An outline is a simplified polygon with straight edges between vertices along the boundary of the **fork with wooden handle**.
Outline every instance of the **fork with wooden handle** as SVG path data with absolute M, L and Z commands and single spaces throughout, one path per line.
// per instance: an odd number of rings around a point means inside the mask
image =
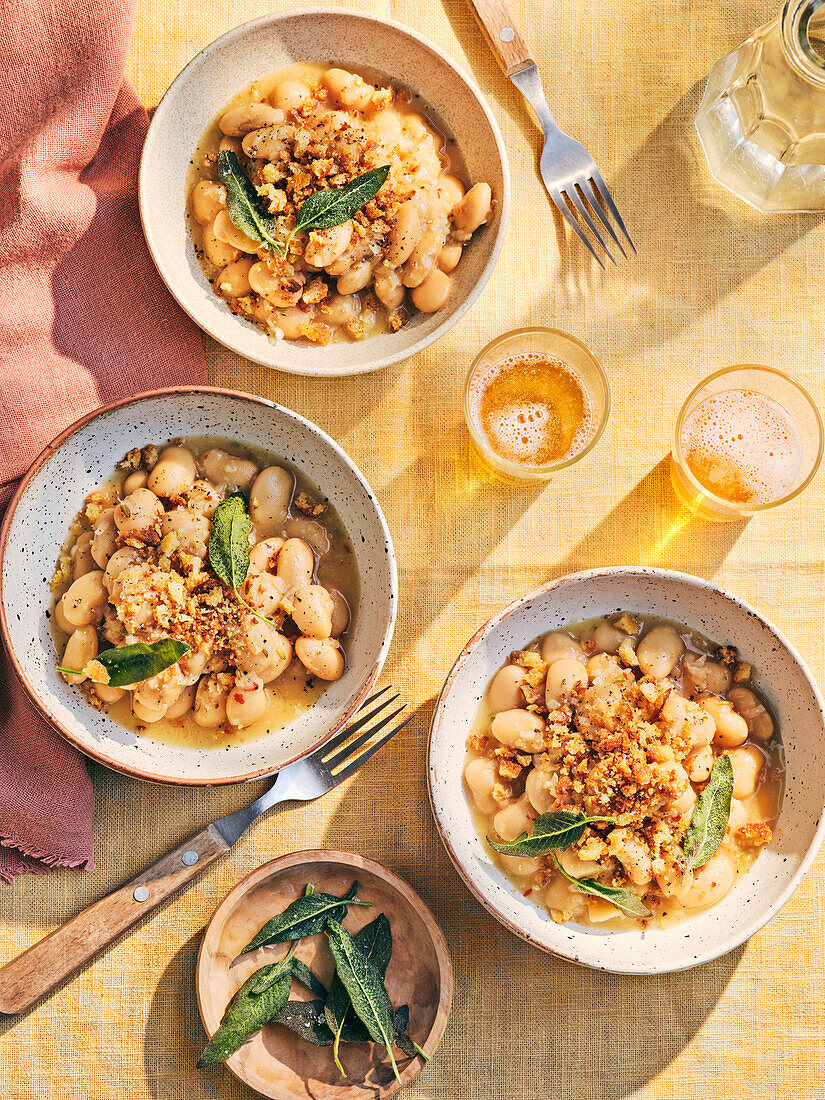
M 399 696 L 387 696 L 389 686 L 366 700 L 361 711 L 375 704 L 372 709 L 326 742 L 320 749 L 280 770 L 270 788 L 255 802 L 213 822 L 133 879 L 73 918 L 0 969 L 0 1014 L 22 1013 L 91 961 L 95 956 L 145 916 L 182 889 L 229 850 L 245 831 L 269 809 L 286 801 L 313 801 L 349 777 L 410 721 L 408 717 L 373 741 L 405 708 L 404 704 L 388 712 Z
M 588 229 L 612 262 L 616 262 L 593 216 L 599 221 L 623 255 L 627 254 L 608 217 L 610 213 L 632 249 L 636 250 L 608 188 L 592 157 L 583 145 L 563 132 L 556 123 L 547 105 L 537 65 L 506 0 L 470 0 L 475 15 L 502 70 L 532 106 L 543 129 L 545 141 L 539 164 L 540 174 L 551 200 L 600 265 L 604 266 L 582 224 Z

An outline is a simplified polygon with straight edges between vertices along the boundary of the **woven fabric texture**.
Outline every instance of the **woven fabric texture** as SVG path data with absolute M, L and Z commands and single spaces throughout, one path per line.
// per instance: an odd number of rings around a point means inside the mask
M 539 953 L 498 926 L 462 886 L 437 838 L 426 794 L 425 745 L 434 699 L 461 645 L 488 616 L 536 583 L 571 571 L 606 564 L 656 564 L 710 577 L 758 607 L 794 641 L 818 678 L 825 672 L 822 472 L 792 505 L 749 521 L 715 526 L 685 520 L 671 493 L 666 461 L 678 407 L 697 380 L 719 367 L 738 362 L 768 363 L 793 373 L 825 405 L 824 227 L 817 216 L 761 217 L 713 184 L 698 148 L 693 122 L 710 64 L 777 12 L 778 0 L 701 0 L 656 8 L 624 0 L 515 3 L 516 13 L 539 62 L 555 117 L 591 149 L 631 227 L 640 255 L 604 276 L 563 244 L 534 167 L 539 138 L 530 115 L 489 54 L 465 1 L 349 0 L 349 5 L 396 18 L 427 35 L 475 75 L 502 127 L 511 161 L 515 201 L 507 242 L 494 276 L 467 317 L 424 354 L 382 373 L 329 383 L 271 373 L 206 342 L 211 382 L 270 396 L 316 421 L 348 450 L 377 491 L 396 542 L 402 596 L 395 640 L 384 678 L 402 690 L 416 716 L 404 733 L 343 788 L 310 805 L 276 812 L 256 826 L 224 861 L 25 1020 L 0 1022 L 0 1096 L 12 1100 L 239 1100 L 253 1095 L 221 1068 L 202 1074 L 193 1067 L 203 1040 L 194 998 L 194 970 L 201 931 L 220 899 L 249 870 L 286 850 L 324 846 L 361 851 L 402 873 L 430 904 L 446 932 L 457 976 L 451 1021 L 438 1054 L 407 1093 L 409 1100 L 696 1100 L 818 1100 L 825 1095 L 825 862 L 822 857 L 782 912 L 743 948 L 691 972 L 651 979 L 630 979 L 588 971 Z M 555 325 L 581 338 L 605 365 L 615 399 L 608 428 L 592 455 L 542 488 L 509 488 L 487 478 L 473 463 L 461 411 L 462 377 L 474 352 L 498 333 L 526 324 Z M 1 958 L 10 957 L 218 815 L 244 803 L 257 789 L 187 791 L 152 788 L 95 768 L 97 870 L 25 877 L 0 892 Z M 140 0 L 129 73 L 150 109 L 185 62 L 222 31 L 280 5 L 264 0 Z

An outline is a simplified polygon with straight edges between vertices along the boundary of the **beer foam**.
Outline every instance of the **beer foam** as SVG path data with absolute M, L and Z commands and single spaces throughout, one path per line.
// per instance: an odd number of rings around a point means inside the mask
M 699 481 L 716 494 L 734 503 L 769 504 L 792 492 L 802 461 L 802 443 L 798 428 L 786 410 L 772 398 L 753 390 L 738 389 L 720 392 L 706 398 L 688 414 L 683 422 L 680 441 L 685 460 Z
M 471 380 L 469 391 L 469 406 L 472 419 L 493 450 L 507 460 L 527 465 L 539 465 L 572 457 L 579 453 L 593 436 L 594 420 L 590 397 L 581 379 L 561 360 L 538 353 L 527 353 L 508 357 L 492 365 Z M 574 431 L 570 406 L 571 401 L 576 405 Z

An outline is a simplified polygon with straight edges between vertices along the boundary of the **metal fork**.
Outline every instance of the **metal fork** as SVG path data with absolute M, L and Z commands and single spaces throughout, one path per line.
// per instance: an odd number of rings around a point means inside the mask
M 377 734 L 385 729 L 404 711 L 406 703 L 391 709 L 400 695 L 387 696 L 388 686 L 364 701 L 357 721 L 352 722 L 312 754 L 283 768 L 267 791 L 248 806 L 216 820 L 126 884 L 94 904 L 0 969 L 0 1014 L 22 1013 L 76 972 L 141 919 L 187 885 L 231 848 L 249 827 L 275 805 L 289 801 L 308 801 L 320 797 L 351 776 L 411 720 L 408 716 L 373 742 Z
M 578 216 L 613 263 L 617 263 L 593 214 L 625 258 L 627 254 L 608 217 L 612 215 L 630 247 L 636 249 L 606 184 L 592 157 L 583 145 L 563 132 L 556 123 L 547 105 L 537 65 L 519 30 L 506 0 L 470 0 L 476 16 L 503 71 L 532 106 L 541 124 L 545 139 L 539 165 L 540 176 L 552 201 L 603 269 L 605 265 L 579 221 Z

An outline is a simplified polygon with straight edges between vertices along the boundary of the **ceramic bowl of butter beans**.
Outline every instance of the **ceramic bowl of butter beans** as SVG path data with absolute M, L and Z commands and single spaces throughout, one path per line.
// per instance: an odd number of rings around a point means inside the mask
M 299 374 L 335 376 L 374 370 L 412 355 L 448 331 L 469 308 L 492 273 L 503 242 L 510 200 L 506 153 L 496 123 L 474 82 L 431 44 L 409 30 L 370 15 L 340 11 L 273 13 L 230 31 L 196 56 L 173 82 L 154 115 L 142 155 L 139 194 L 144 229 L 151 254 L 170 290 L 193 319 L 220 342 L 261 364 Z
M 0 539 L 2 590 L 0 613 L 4 642 L 15 672 L 41 713 L 73 744 L 105 765 L 143 779 L 184 784 L 226 784 L 270 773 L 310 752 L 343 726 L 366 698 L 382 667 L 393 633 L 398 585 L 392 542 L 378 503 L 359 471 L 340 448 L 308 420 L 265 400 L 228 391 L 187 388 L 138 395 L 93 413 L 66 430 L 35 462 L 8 508 Z
M 432 807 L 445 846 L 468 887 L 500 922 L 535 945 L 585 965 L 621 973 L 664 973 L 700 964 L 735 948 L 770 920 L 793 894 L 818 853 L 825 830 L 825 726 L 822 695 L 798 652 L 761 613 L 708 581 L 661 569 L 620 567 L 565 576 L 519 598 L 480 628 L 461 653 L 437 702 L 430 733 L 429 774 Z

